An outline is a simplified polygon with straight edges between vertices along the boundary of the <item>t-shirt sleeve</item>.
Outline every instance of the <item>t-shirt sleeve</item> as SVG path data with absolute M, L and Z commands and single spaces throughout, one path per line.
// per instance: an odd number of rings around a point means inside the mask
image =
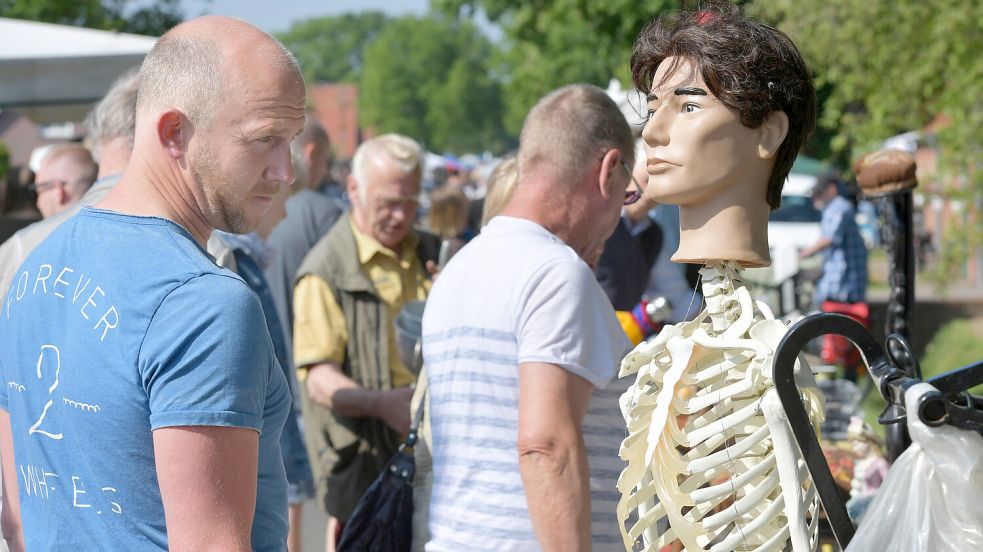
M 630 348 L 630 344 L 620 326 L 610 303 L 587 266 L 574 258 L 545 262 L 529 280 L 518 301 L 517 327 L 519 363 L 542 362 L 555 364 L 589 381 L 596 387 L 602 388 L 614 377 L 621 359 Z
M 306 275 L 299 280 L 294 290 L 294 365 L 298 367 L 298 376 L 302 378 L 305 373 L 302 368 L 308 365 L 328 362 L 343 363 L 348 338 L 345 317 L 329 286 L 322 278 L 312 275 Z
M 176 426 L 217 426 L 242 427 L 261 431 L 264 408 L 272 371 L 278 369 L 259 298 L 243 282 L 225 275 L 209 274 L 193 278 L 170 292 L 161 303 L 151 321 L 139 355 L 138 364 L 142 381 L 149 398 L 151 429 Z

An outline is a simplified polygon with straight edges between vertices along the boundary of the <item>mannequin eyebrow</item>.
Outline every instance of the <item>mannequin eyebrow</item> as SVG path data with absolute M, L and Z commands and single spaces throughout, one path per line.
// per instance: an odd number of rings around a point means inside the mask
M 679 96 L 685 96 L 700 95 L 704 96 L 708 95 L 707 91 L 704 89 L 696 87 L 681 87 L 674 90 L 674 95 Z
M 673 93 L 676 96 L 707 96 L 708 92 L 704 89 L 697 87 L 682 87 L 674 90 Z M 654 93 L 649 93 L 646 97 L 647 102 L 657 101 L 660 98 Z

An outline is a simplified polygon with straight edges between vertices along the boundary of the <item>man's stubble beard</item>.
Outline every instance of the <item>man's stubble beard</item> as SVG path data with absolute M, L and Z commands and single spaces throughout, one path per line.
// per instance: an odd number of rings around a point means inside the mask
M 189 166 L 196 185 L 202 189 L 210 210 L 217 216 L 224 226 L 217 229 L 237 234 L 246 234 L 252 231 L 253 227 L 245 219 L 239 206 L 240 202 L 236 196 L 237 191 L 232 180 L 221 173 L 221 169 L 217 160 L 209 148 L 203 146 Z

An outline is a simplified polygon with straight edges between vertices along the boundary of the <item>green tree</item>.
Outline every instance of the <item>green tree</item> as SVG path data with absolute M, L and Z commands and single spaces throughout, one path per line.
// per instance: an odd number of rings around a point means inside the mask
M 54 0 L 0 0 L 0 17 L 5 17 L 38 21 L 155 36 L 160 35 L 185 19 L 179 0 L 161 0 L 151 3 L 128 0 L 80 0 L 76 1 Z
M 468 21 L 460 22 L 437 16 L 423 17 L 405 17 L 390 21 L 375 40 L 365 50 L 363 71 L 360 82 L 360 115 L 362 124 L 379 132 L 399 132 L 420 140 L 430 149 L 458 153 L 488 149 L 501 151 L 506 140 L 501 123 L 501 91 L 486 62 L 493 48 L 488 40 Z
M 4 179 L 7 177 L 7 173 L 10 167 L 10 160 L 9 151 L 6 145 L 3 141 L 0 141 L 0 179 Z
M 967 217 L 953 232 L 942 257 L 942 277 L 950 279 L 964 268 L 967 257 L 983 238 L 983 217 L 979 216 L 983 193 L 983 173 L 980 169 L 983 147 L 978 129 L 983 128 L 983 99 L 978 92 L 983 81 L 983 4 L 975 0 L 928 1 L 912 0 L 774 0 L 752 4 L 752 12 L 773 21 L 797 43 L 816 75 L 817 86 L 829 93 L 820 108 L 819 123 L 832 134 L 831 150 L 849 161 L 878 146 L 884 139 L 902 132 L 923 129 L 932 122 L 940 152 L 935 177 L 921 181 L 922 190 L 933 190 L 965 200 Z
M 294 23 L 289 30 L 276 36 L 281 42 L 297 56 L 308 82 L 358 82 L 362 72 L 365 47 L 375 39 L 387 22 L 386 16 L 380 12 L 365 12 L 361 13 L 310 19 Z
M 479 9 L 483 10 L 489 19 L 502 27 L 504 34 L 503 54 L 497 59 L 499 72 L 505 76 L 506 129 L 517 134 L 527 112 L 536 101 L 551 90 L 570 83 L 581 82 L 606 87 L 611 78 L 619 78 L 624 86 L 630 84 L 628 60 L 635 37 L 646 23 L 664 10 L 678 8 L 680 0 L 611 0 L 603 2 L 591 2 L 583 0 L 433 0 L 432 6 L 446 13 L 468 20 Z

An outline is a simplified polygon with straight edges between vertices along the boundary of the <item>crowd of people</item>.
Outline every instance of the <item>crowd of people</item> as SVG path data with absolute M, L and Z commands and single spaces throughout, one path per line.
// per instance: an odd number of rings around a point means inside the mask
M 432 457 L 431 485 L 418 498 L 413 547 L 430 550 L 489 548 L 575 550 L 624 548 L 615 513 L 624 423 L 617 401 L 628 385 L 615 377 L 623 354 L 667 323 L 690 318 L 700 306 L 694 267 L 669 261 L 681 240 L 678 212 L 644 193 L 653 165 L 647 150 L 665 138 L 631 128 L 612 99 L 598 87 L 572 84 L 549 93 L 530 109 L 517 152 L 470 172 L 460 165 L 428 175 L 423 147 L 411 137 L 387 133 L 360 144 L 347 171 L 337 171 L 326 130 L 306 113 L 305 83 L 295 58 L 272 37 L 239 20 L 205 16 L 179 25 L 160 38 L 137 71 L 121 76 L 87 119 L 87 141 L 49 148 L 34 175 L 14 173 L 6 181 L 7 208 L 29 214 L 32 196 L 42 220 L 22 227 L 0 245 L 0 367 L 6 383 L 0 395 L 0 452 L 4 484 L 2 530 L 10 549 L 301 550 L 302 505 L 312 497 L 331 516 L 325 532 L 329 550 L 338 542 L 360 498 L 385 467 L 410 429 L 412 410 L 425 409 L 425 447 Z M 394 324 L 405 304 L 426 300 L 423 322 L 423 376 L 401 356 Z M 857 246 L 835 222 L 850 216 L 833 187 L 815 193 L 830 211 L 822 242 L 807 254 L 830 248 L 837 263 Z M 839 286 L 828 300 L 856 303 L 864 298 L 835 283 L 831 268 L 822 289 Z M 439 181 L 422 204 L 424 182 Z M 694 138 L 691 153 L 712 155 Z M 775 150 L 785 138 L 784 130 L 771 137 Z M 726 9 L 714 16 L 744 18 Z

